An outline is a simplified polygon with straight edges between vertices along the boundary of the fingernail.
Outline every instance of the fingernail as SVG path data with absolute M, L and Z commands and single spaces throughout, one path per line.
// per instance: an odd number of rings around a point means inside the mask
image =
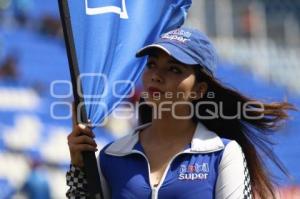
M 81 124 L 78 124 L 79 127 L 84 130 L 85 128 L 86 130 L 86 126 L 85 125 L 80 123 Z

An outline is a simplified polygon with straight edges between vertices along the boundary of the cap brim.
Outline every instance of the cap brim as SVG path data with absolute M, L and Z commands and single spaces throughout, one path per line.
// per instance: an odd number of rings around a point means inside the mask
M 157 44 L 153 44 L 146 46 L 141 49 L 136 53 L 136 57 L 141 57 L 151 54 L 152 51 L 153 53 L 153 50 L 158 49 L 159 49 L 165 52 L 169 55 L 171 56 L 171 54 L 168 49 L 167 50 L 164 46 Z
M 182 63 L 189 65 L 193 65 L 198 64 L 191 56 L 186 53 L 179 47 L 173 44 L 167 43 L 155 43 L 157 44 L 152 44 L 145 47 L 141 49 L 136 53 L 136 57 L 142 57 L 148 55 L 149 55 L 154 51 L 152 50 L 158 49 L 162 50 L 168 54 L 170 56 Z

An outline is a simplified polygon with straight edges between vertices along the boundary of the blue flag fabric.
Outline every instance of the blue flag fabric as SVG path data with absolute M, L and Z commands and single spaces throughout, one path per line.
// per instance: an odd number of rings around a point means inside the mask
M 135 58 L 135 53 L 142 47 L 152 42 L 162 33 L 181 26 L 186 18 L 187 12 L 192 3 L 191 0 L 68 0 L 72 28 L 80 75 L 78 79 L 81 82 L 83 93 L 79 94 L 84 97 L 84 99 L 88 117 L 93 125 L 99 124 L 119 103 L 123 99 L 131 96 L 134 88 L 134 84 L 141 74 L 145 63 L 145 58 Z

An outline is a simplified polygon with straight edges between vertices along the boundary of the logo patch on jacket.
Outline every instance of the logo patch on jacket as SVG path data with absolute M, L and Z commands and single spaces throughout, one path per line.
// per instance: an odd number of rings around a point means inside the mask
M 192 164 L 188 165 L 182 164 L 180 167 L 178 179 L 181 180 L 203 180 L 207 179 L 209 171 L 209 168 L 208 163 L 199 164 L 195 163 L 197 164 Z

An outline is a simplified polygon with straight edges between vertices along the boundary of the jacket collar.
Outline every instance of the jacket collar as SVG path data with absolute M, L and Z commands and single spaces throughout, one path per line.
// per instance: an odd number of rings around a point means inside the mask
M 224 145 L 220 137 L 218 136 L 213 132 L 208 130 L 203 124 L 199 122 L 197 125 L 191 144 L 191 147 L 185 150 L 184 152 L 187 153 L 205 153 L 217 151 L 224 149 Z M 143 129 L 151 125 L 151 123 L 148 123 L 137 127 L 133 132 L 133 133 L 126 136 L 112 143 L 105 151 L 106 154 L 117 156 L 124 156 L 132 153 L 136 153 L 138 151 L 134 148 L 137 143 L 138 143 L 139 137 L 139 132 Z

